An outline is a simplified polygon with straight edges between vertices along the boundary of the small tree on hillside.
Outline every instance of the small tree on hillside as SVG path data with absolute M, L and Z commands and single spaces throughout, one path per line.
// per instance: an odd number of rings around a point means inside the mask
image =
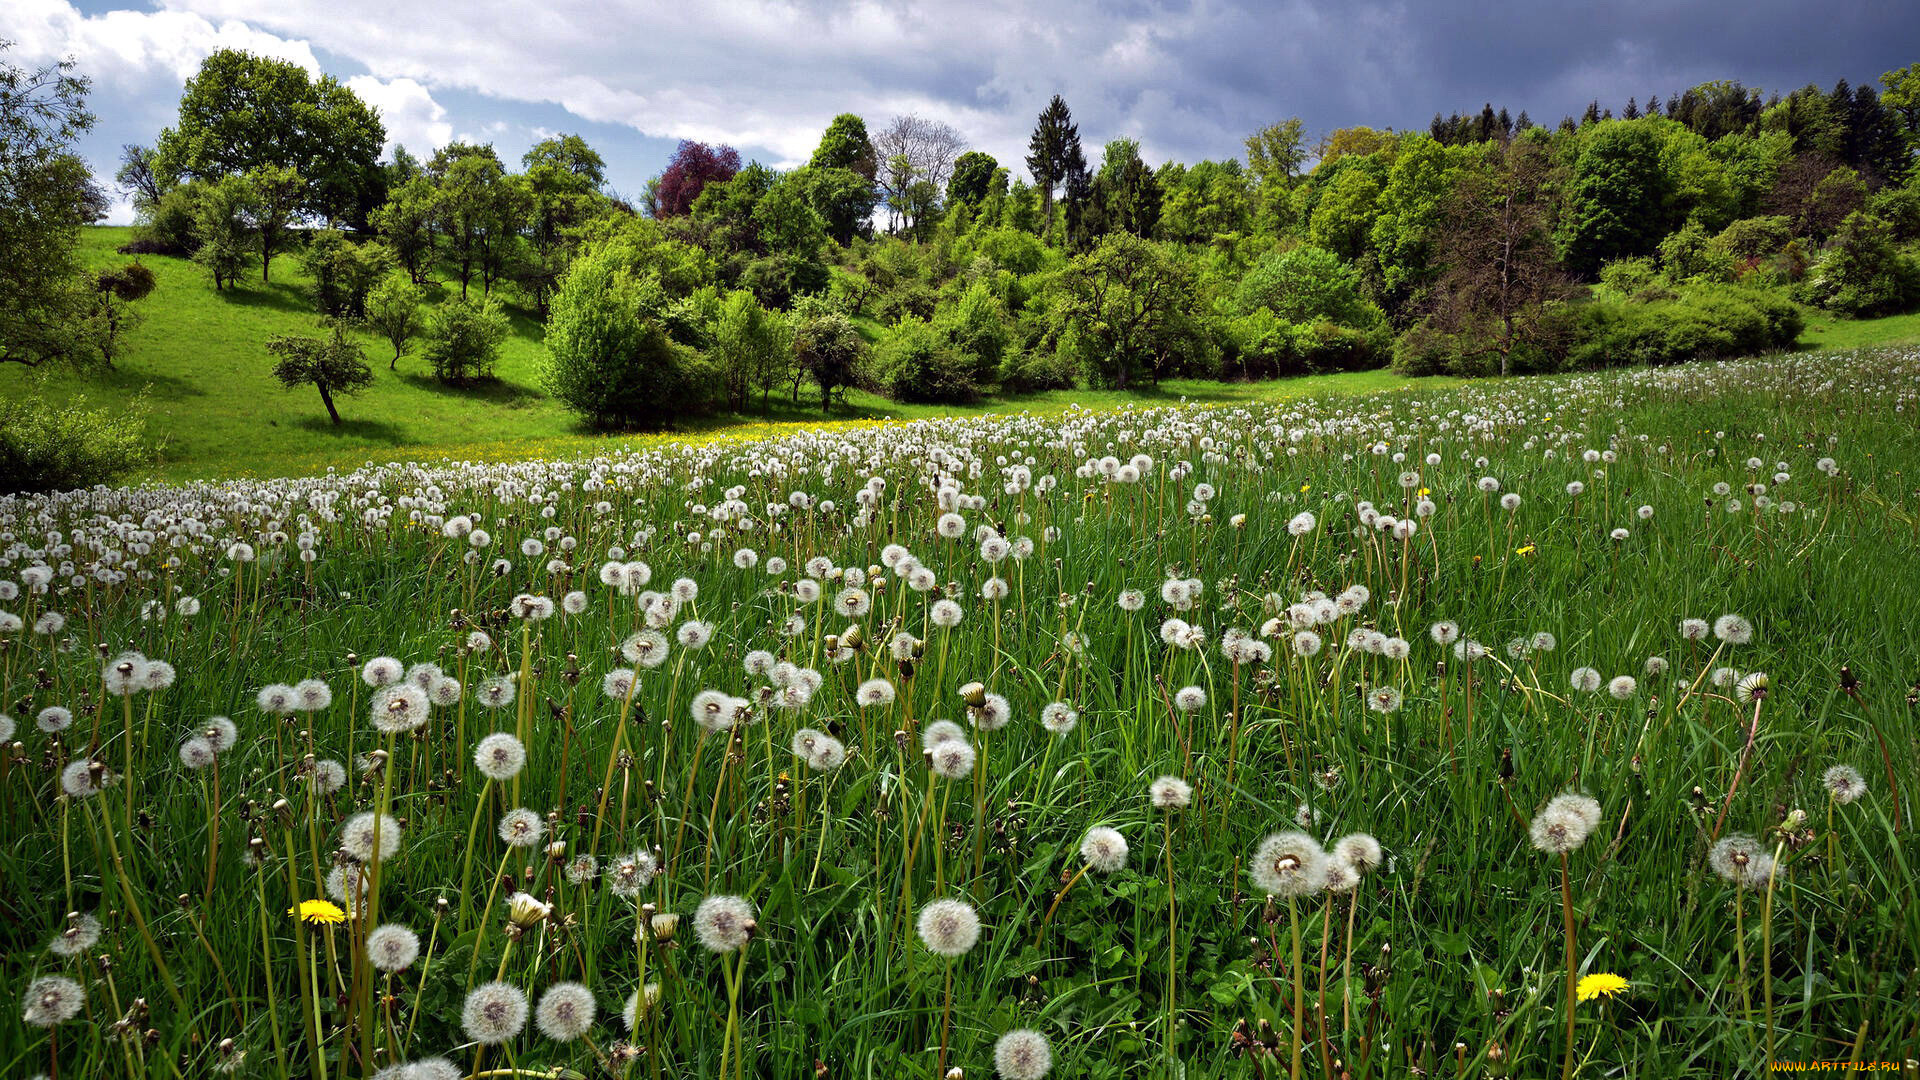
M 490 299 L 480 304 L 461 299 L 442 304 L 427 321 L 425 354 L 437 378 L 451 384 L 464 385 L 493 377 L 500 347 L 509 332 L 509 323 L 496 302 Z
M 798 370 L 812 377 L 820 389 L 822 412 L 829 412 L 835 391 L 861 384 L 866 345 L 851 320 L 842 312 L 828 309 L 815 312 L 803 311 L 796 316 L 794 330 L 794 349 Z
M 194 212 L 193 232 L 200 244 L 192 257 L 211 273 L 217 291 L 238 283 L 240 274 L 251 260 L 253 245 L 252 234 L 247 215 L 253 196 L 251 185 L 244 177 L 234 176 L 206 184 L 200 193 Z
M 407 271 L 395 271 L 373 288 L 366 297 L 366 326 L 392 346 L 394 351 L 389 370 L 396 370 L 398 359 L 404 356 L 412 339 L 424 331 L 424 321 L 421 311 L 420 291 Z
M 276 359 L 273 374 L 288 390 L 311 384 L 317 388 L 333 424 L 338 425 L 342 422 L 333 399 L 335 394 L 349 395 L 357 393 L 373 383 L 373 374 L 360 347 L 346 336 L 343 324 L 335 322 L 330 337 L 325 339 L 290 335 L 275 336 L 267 342 L 267 349 Z
M 130 306 L 151 293 L 155 286 L 155 278 L 151 270 L 138 263 L 130 263 L 117 270 L 111 269 L 99 271 L 95 279 L 99 297 L 99 305 L 96 315 L 99 324 L 96 341 L 107 366 L 111 368 L 121 335 L 140 324 L 142 314 Z

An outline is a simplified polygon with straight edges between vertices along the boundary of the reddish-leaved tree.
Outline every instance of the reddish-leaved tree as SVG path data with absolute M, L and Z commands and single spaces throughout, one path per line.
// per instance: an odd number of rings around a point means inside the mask
M 707 184 L 731 180 L 741 169 L 741 158 L 736 150 L 727 145 L 711 146 L 701 142 L 683 140 L 666 168 L 651 187 L 652 214 L 657 218 L 685 215 Z

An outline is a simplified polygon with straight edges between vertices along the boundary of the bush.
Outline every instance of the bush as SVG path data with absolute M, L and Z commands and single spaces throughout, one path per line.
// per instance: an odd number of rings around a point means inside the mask
M 974 359 L 954 347 L 940 330 L 921 319 L 908 317 L 901 320 L 877 348 L 874 365 L 876 375 L 885 393 L 896 401 L 934 403 L 968 403 L 979 399 L 980 388 L 973 375 Z
M 199 181 L 193 181 L 171 188 L 156 202 L 140 212 L 133 240 L 119 250 L 124 254 L 159 254 L 190 257 L 199 249 L 200 241 L 196 221 L 198 210 L 197 202 L 203 186 Z
M 1673 299 L 1641 304 L 1601 301 L 1578 308 L 1570 361 L 1574 367 L 1595 368 L 1633 364 L 1666 365 L 1701 359 L 1723 359 L 1792 347 L 1803 327 L 1799 311 L 1786 299 L 1759 291 L 1729 287 L 1701 287 L 1686 290 Z
M 714 388 L 722 382 L 716 366 L 671 338 L 661 317 L 667 305 L 657 277 L 650 275 L 638 281 L 622 269 L 619 251 L 602 247 L 578 258 L 562 279 L 551 305 L 546 337 L 549 359 L 544 382 L 555 397 L 595 427 L 669 428 L 677 416 L 710 410 Z
M 954 348 L 970 361 L 970 377 L 977 383 L 984 383 L 994 377 L 1009 346 L 1011 333 L 999 301 L 989 284 L 977 281 L 966 290 L 959 303 L 941 319 L 940 326 Z
M 0 401 L 0 495 L 69 490 L 111 483 L 152 460 L 155 452 L 143 443 L 145 406 L 87 409 L 81 399 L 63 408 L 46 407 L 37 393 L 24 401 Z
M 1234 348 L 1220 371 L 1220 377 L 1252 379 L 1377 368 L 1386 365 L 1391 355 L 1391 339 L 1384 326 L 1365 328 L 1346 326 L 1324 319 L 1295 323 L 1286 322 L 1269 309 L 1263 308 L 1227 324 L 1226 333 Z
M 1846 219 L 1834 237 L 1829 251 L 1796 287 L 1795 298 L 1851 317 L 1861 318 L 1900 312 L 1920 302 L 1920 263 L 1895 247 L 1892 225 L 1868 214 L 1855 212 Z
M 1783 216 L 1774 215 L 1748 218 L 1732 222 L 1711 240 L 1711 246 L 1736 260 L 1749 261 L 1767 258 L 1781 251 L 1792 238 L 1790 220 Z
M 424 335 L 424 352 L 436 377 L 449 384 L 466 385 L 492 378 L 500 347 L 509 331 L 509 322 L 493 299 L 478 305 L 461 298 L 440 305 L 429 318 Z

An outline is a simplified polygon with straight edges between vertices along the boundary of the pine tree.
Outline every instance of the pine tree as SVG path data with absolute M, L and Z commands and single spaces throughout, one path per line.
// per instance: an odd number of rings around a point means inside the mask
M 1054 189 L 1065 184 L 1069 201 L 1073 201 L 1076 187 L 1086 187 L 1086 164 L 1077 127 L 1072 121 L 1070 109 L 1057 93 L 1040 115 L 1030 141 L 1026 164 L 1041 194 L 1043 216 L 1049 225 L 1052 219 Z
M 1641 114 L 1636 97 L 1630 96 L 1622 114 L 1623 118 L 1629 120 L 1638 119 Z

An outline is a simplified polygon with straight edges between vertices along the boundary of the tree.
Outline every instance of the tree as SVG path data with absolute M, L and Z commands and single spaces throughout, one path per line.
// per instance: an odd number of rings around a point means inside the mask
M 312 237 L 302 255 L 302 263 L 310 279 L 309 296 L 321 317 L 359 321 L 366 317 L 368 297 L 373 289 L 394 267 L 394 258 L 390 249 L 377 241 L 355 243 L 338 230 L 323 230 Z
M 1661 161 L 1662 141 L 1649 122 L 1604 122 L 1580 133 L 1586 142 L 1574 163 L 1561 215 L 1560 241 L 1567 266 L 1576 273 L 1591 275 L 1611 259 L 1651 254 L 1669 228 L 1672 185 Z
M 635 253 L 619 239 L 587 248 L 568 269 L 552 302 L 545 340 L 549 359 L 544 383 L 556 398 L 595 427 L 665 427 L 700 405 L 700 380 L 686 351 L 671 340 L 660 321 L 666 302 L 657 274 L 635 277 L 626 266 Z
M 111 368 L 121 335 L 139 325 L 142 320 L 141 313 L 129 306 L 149 295 L 155 287 L 155 278 L 151 270 L 136 262 L 116 270 L 110 269 L 98 271 L 95 278 L 99 301 L 96 317 L 98 323 L 97 344 L 106 365 Z
M 853 172 L 869 183 L 873 183 L 877 178 L 880 160 L 874 144 L 870 138 L 864 120 L 856 114 L 844 113 L 838 115 L 830 122 L 809 162 L 810 167 L 816 169 L 845 169 Z
M 829 236 L 841 244 L 850 243 L 855 236 L 870 233 L 870 222 L 878 197 L 875 185 L 855 170 L 832 167 L 816 167 L 810 165 L 787 175 L 783 183 L 789 181 L 806 194 L 806 199 Z
M 434 183 L 423 172 L 391 187 L 388 199 L 371 217 L 371 222 L 408 273 L 413 283 L 424 284 L 431 269 L 440 212 L 439 195 Z
M 1289 324 L 1328 321 L 1341 325 L 1364 328 L 1383 322 L 1382 312 L 1362 294 L 1358 272 L 1331 252 L 1314 246 L 1299 246 L 1285 252 L 1268 253 L 1252 266 L 1231 295 L 1234 313 L 1244 315 L 1267 309 Z
M 1554 326 L 1548 312 L 1571 291 L 1557 257 L 1548 224 L 1552 170 L 1548 152 L 1538 139 L 1519 138 L 1506 145 L 1484 165 L 1464 170 L 1444 212 L 1444 224 L 1436 238 L 1437 258 L 1443 267 L 1432 293 L 1431 314 L 1423 329 L 1447 336 L 1453 354 L 1465 360 L 1496 356 L 1498 373 L 1510 375 L 1516 352 L 1553 345 Z
M 1124 391 L 1143 374 L 1156 380 L 1171 363 L 1193 351 L 1193 329 L 1188 315 L 1193 296 L 1185 265 L 1160 245 L 1125 233 L 1115 233 L 1104 238 L 1095 250 L 1075 258 L 1057 281 L 1054 314 L 1057 332 L 1070 332 L 1086 346 L 1091 376 L 1101 383 Z
M 335 321 L 328 339 L 278 334 L 267 341 L 266 349 L 277 359 L 272 373 L 285 388 L 292 390 L 309 384 L 316 386 L 333 425 L 340 425 L 342 421 L 334 401 L 334 395 L 353 395 L 373 383 L 373 373 L 360 347 L 346 336 L 344 324 Z
M 1834 236 L 1828 253 L 1807 276 L 1796 293 L 1797 298 L 1852 317 L 1868 317 L 1904 311 L 1920 301 L 1920 262 L 1899 250 L 1889 223 L 1863 212 L 1854 212 L 1845 219 Z
M 1884 73 L 1879 79 L 1882 89 L 1879 101 L 1899 119 L 1909 151 L 1920 152 L 1920 61 L 1905 67 Z
M 930 184 L 935 192 L 946 190 L 958 158 L 966 147 L 965 139 L 952 127 L 942 122 L 912 115 L 896 116 L 873 141 L 874 151 L 882 166 L 878 174 L 888 206 L 894 218 L 909 230 L 923 210 L 924 193 L 916 197 L 914 186 L 921 183 Z
M 144 211 L 158 203 L 167 188 L 156 171 L 156 155 L 153 150 L 134 144 L 126 144 L 122 146 L 121 164 L 115 175 L 116 187 L 129 198 L 137 211 Z
M 88 317 L 94 302 L 92 283 L 82 270 L 78 252 L 80 229 L 93 220 L 93 189 L 87 165 L 72 151 L 73 142 L 93 125 L 94 118 L 84 105 L 89 85 L 67 62 L 30 71 L 0 60 L 0 361 L 36 366 L 54 359 L 82 366 L 95 357 Z M 0 40 L 0 54 L 11 45 Z
M 1390 129 L 1383 130 L 1364 126 L 1354 126 L 1332 130 L 1317 140 L 1314 153 L 1316 174 L 1349 156 L 1369 156 L 1391 148 L 1400 138 Z
M 438 207 L 451 254 L 458 265 L 462 299 L 466 298 L 475 271 L 479 271 L 486 287 L 504 259 L 504 247 L 509 239 L 501 234 L 517 200 L 506 173 L 491 145 L 478 146 L 456 143 L 438 150 L 429 166 L 429 174 L 438 178 Z
M 522 156 L 526 171 L 520 180 L 526 206 L 528 257 L 518 265 L 515 280 L 533 299 L 536 310 L 544 319 L 552 290 L 576 251 L 579 229 L 607 203 L 598 190 L 603 181 L 604 162 L 579 136 L 570 135 L 547 139 Z
M 296 221 L 306 184 L 295 169 L 279 166 L 259 166 L 247 171 L 245 178 L 250 198 L 245 208 L 261 262 L 263 282 L 270 281 L 270 267 L 273 257 L 283 248 Z
M 389 274 L 367 294 L 365 301 L 365 322 L 368 328 L 391 345 L 394 351 L 389 370 L 396 370 L 398 360 L 404 355 L 411 340 L 423 331 L 420 290 L 407 273 L 394 272 Z
M 1087 216 L 1092 219 L 1087 230 L 1088 235 L 1100 235 L 1110 231 L 1125 231 L 1144 238 L 1152 235 L 1160 217 L 1162 194 L 1157 179 L 1140 158 L 1138 141 L 1130 139 L 1116 139 L 1106 145 L 1100 169 L 1093 179 Z
M 1053 219 L 1054 191 L 1064 185 L 1070 189 L 1084 180 L 1087 168 L 1079 134 L 1068 107 L 1057 93 L 1039 116 L 1029 143 L 1029 151 L 1025 162 L 1040 195 L 1041 215 L 1045 226 L 1051 226 Z
M 522 166 L 530 172 L 544 168 L 550 168 L 574 178 L 578 183 L 578 190 L 595 191 L 605 184 L 605 161 L 581 136 L 574 134 L 562 134 L 549 137 L 536 144 L 523 155 Z
M 268 166 L 293 170 L 304 180 L 298 207 L 301 214 L 358 225 L 382 199 L 379 157 L 386 135 L 377 113 L 329 75 L 314 80 L 296 63 L 224 48 L 210 55 L 184 87 L 176 125 L 161 132 L 156 148 L 156 170 L 168 178 L 218 179 Z
M 693 141 L 682 141 L 665 170 L 650 184 L 648 199 L 649 215 L 661 219 L 685 215 L 708 185 L 728 181 L 741 171 L 741 158 L 737 151 L 726 145 L 713 146 Z
M 820 391 L 822 412 L 829 412 L 835 391 L 861 383 L 866 344 L 851 320 L 841 311 L 816 306 L 813 310 L 803 309 L 795 316 L 793 346 L 798 367 L 814 380 Z
M 1293 117 L 1264 127 L 1244 139 L 1249 172 L 1260 187 L 1280 190 L 1290 186 L 1308 155 L 1305 143 L 1303 124 L 1299 117 Z
M 232 176 L 203 184 L 195 207 L 193 231 L 199 243 L 193 257 L 212 274 L 217 292 L 238 282 L 240 273 L 254 257 L 255 247 L 249 215 L 254 199 L 250 182 L 243 176 Z
M 963 204 L 977 206 L 986 200 L 997 182 L 1000 191 L 1004 194 L 1006 178 L 999 168 L 997 161 L 990 155 L 980 151 L 968 151 L 955 159 L 945 198 L 950 205 Z
M 438 305 L 428 319 L 424 330 L 425 344 L 424 353 L 436 377 L 443 382 L 455 385 L 467 385 L 492 378 L 500 347 L 510 330 L 508 319 L 491 298 L 477 304 L 463 298 Z
M 783 315 L 765 310 L 750 291 L 737 290 L 726 297 L 713 330 L 711 356 L 720 366 L 725 385 L 728 409 L 744 412 L 753 389 L 763 393 L 763 411 L 769 408 L 771 389 L 787 384 L 794 358 L 792 328 Z

